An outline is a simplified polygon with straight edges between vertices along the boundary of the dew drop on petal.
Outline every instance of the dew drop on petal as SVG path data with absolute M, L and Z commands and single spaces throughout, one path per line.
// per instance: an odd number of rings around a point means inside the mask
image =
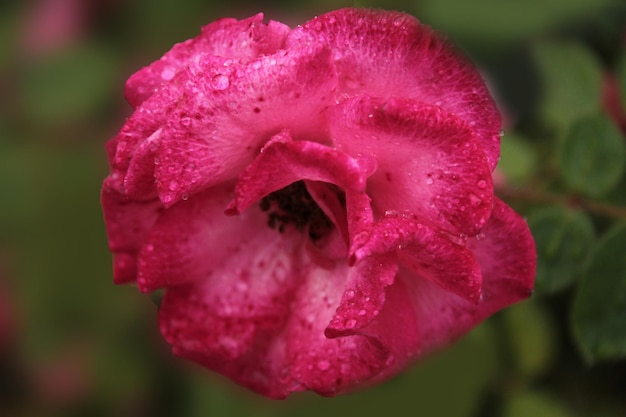
M 223 90 L 227 89 L 229 86 L 229 80 L 228 76 L 222 74 L 218 74 L 212 78 L 211 83 L 212 87 L 216 90 L 222 91 Z
M 487 184 L 485 180 L 480 180 L 477 182 L 477 186 L 480 188 L 486 188 Z
M 317 362 L 317 368 L 322 371 L 328 370 L 330 368 L 330 364 L 329 361 L 322 359 Z
M 427 185 L 429 185 L 433 184 L 433 179 L 429 177 L 428 177 L 425 182 L 426 182 Z
M 168 66 L 164 68 L 161 73 L 161 78 L 166 81 L 168 81 L 172 79 L 175 75 L 176 73 L 174 68 Z
M 477 196 L 471 193 L 469 195 L 470 204 L 474 207 L 478 207 L 482 202 L 482 200 Z

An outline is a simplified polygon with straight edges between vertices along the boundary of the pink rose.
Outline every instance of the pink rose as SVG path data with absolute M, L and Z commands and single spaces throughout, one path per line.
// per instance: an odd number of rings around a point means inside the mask
M 176 45 L 156 62 L 134 74 L 126 83 L 126 95 L 135 110 L 118 135 L 108 143 L 111 172 L 103 184 L 102 199 L 116 283 L 136 282 L 142 292 L 166 288 L 159 312 L 160 329 L 176 354 L 202 364 L 263 395 L 280 399 L 295 391 L 313 390 L 323 395 L 333 395 L 390 378 L 422 355 L 451 343 L 494 312 L 531 294 L 535 267 L 535 245 L 524 220 L 494 196 L 491 175 L 499 158 L 500 116 L 478 72 L 448 44 L 414 18 L 401 13 L 360 9 L 343 9 L 317 17 L 293 30 L 273 20 L 264 25 L 261 14 L 245 20 L 221 19 L 203 28 L 200 36 Z

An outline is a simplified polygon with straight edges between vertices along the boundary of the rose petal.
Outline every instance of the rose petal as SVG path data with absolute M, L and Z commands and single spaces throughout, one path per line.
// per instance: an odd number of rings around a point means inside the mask
M 341 301 L 329 325 L 325 330 L 325 335 L 330 338 L 335 338 L 340 336 L 357 334 L 359 330 L 369 324 L 381 311 L 385 303 L 385 288 L 393 283 L 398 268 L 395 256 L 387 254 L 369 257 L 358 263 L 348 270 L 348 277 L 346 287 L 343 293 Z
M 492 208 L 493 190 L 490 170 L 480 145 L 469 127 L 463 121 L 439 108 L 410 100 L 384 100 L 364 95 L 355 99 L 346 100 L 333 111 L 331 117 L 331 134 L 336 148 L 352 155 L 358 153 L 375 157 L 379 167 L 368 181 L 368 194 L 374 197 L 373 206 L 379 216 L 388 210 L 413 213 L 452 232 L 475 236 L 487 219 Z
M 401 269 L 397 279 L 404 282 L 412 299 L 420 330 L 421 351 L 425 353 L 446 346 L 479 323 L 497 311 L 509 305 L 529 297 L 532 291 L 536 259 L 534 243 L 524 220 L 500 200 L 496 200 L 494 212 L 484 229 L 484 236 L 480 240 L 468 239 L 468 245 L 475 254 L 482 271 L 482 297 L 478 304 L 469 302 L 410 272 Z
M 466 122 L 475 132 L 485 152 L 490 170 L 494 169 L 499 157 L 501 118 L 493 100 L 475 67 L 444 41 L 429 27 L 421 24 L 414 17 L 398 12 L 353 8 L 334 11 L 317 17 L 291 32 L 286 43 L 288 48 L 311 42 L 324 42 L 330 45 L 339 75 L 339 88 L 335 91 L 338 101 L 364 93 L 384 98 L 397 97 L 410 98 L 441 107 Z
M 346 154 L 324 145 L 314 142 L 303 141 L 293 142 L 287 132 L 282 132 L 271 139 L 261 151 L 259 155 L 241 174 L 235 190 L 235 198 L 227 210 L 231 214 L 241 213 L 252 203 L 273 192 L 281 189 L 294 182 L 301 180 L 321 181 L 333 184 L 344 190 L 359 191 L 364 190 L 366 180 L 365 175 L 357 161 Z
M 402 281 L 394 280 L 393 284 L 385 288 L 385 304 L 375 319 L 365 327 L 360 329 L 360 333 L 374 337 L 390 352 L 386 360 L 384 369 L 378 374 L 372 377 L 365 385 L 370 385 L 376 382 L 381 382 L 398 373 L 410 362 L 421 355 L 419 325 L 415 316 L 412 302 L 406 287 Z
M 158 199 L 139 201 L 130 199 L 121 193 L 121 176 L 114 174 L 105 179 L 101 193 L 101 199 L 110 250 L 115 254 L 114 261 L 114 281 L 118 284 L 135 281 L 136 276 L 135 257 L 159 215 L 163 209 L 162 205 Z
M 528 226 L 525 220 L 505 203 L 496 198 L 494 202 L 494 208 L 489 221 L 476 238 L 468 239 L 467 247 L 471 250 L 479 263 L 484 278 L 491 281 L 483 292 L 483 300 L 502 303 L 499 308 L 530 296 L 533 290 L 536 265 L 536 252 L 535 243 Z
M 339 265 L 331 270 L 307 267 L 303 264 L 302 274 L 303 282 L 293 299 L 293 309 L 283 337 L 286 342 L 286 363 L 288 374 L 303 387 L 323 395 L 334 395 L 343 392 L 361 382 L 369 379 L 381 372 L 389 356 L 389 350 L 374 337 L 359 335 L 353 335 L 329 339 L 324 336 L 324 331 L 335 314 L 342 293 L 345 288 L 348 273 L 346 265 Z
M 227 60 L 253 59 L 261 55 L 270 54 L 281 48 L 287 35 L 290 30 L 287 26 L 275 21 L 270 21 L 267 25 L 263 23 L 263 13 L 240 21 L 230 18 L 220 19 L 202 28 L 201 34 L 184 42 L 177 44 L 160 59 L 145 67 L 131 76 L 126 83 L 126 97 L 130 104 L 135 107 L 152 95 L 160 86 L 171 81 L 180 70 L 184 69 L 197 54 L 203 53 L 221 57 L 223 62 Z
M 471 251 L 464 247 L 451 241 L 448 235 L 431 228 L 414 217 L 391 215 L 379 221 L 375 224 L 367 242 L 352 255 L 356 262 L 369 256 L 395 252 L 401 264 L 422 278 L 428 279 L 441 287 L 475 303 L 480 300 L 482 279 L 480 268 Z
M 160 145 L 161 137 L 161 129 L 158 129 L 144 141 L 139 144 L 135 150 L 128 166 L 124 179 L 124 194 L 135 199 L 153 199 L 158 197 L 155 181 L 155 168 L 158 161 L 156 157 L 157 150 Z
M 317 181 L 306 180 L 305 184 L 307 191 L 315 202 L 330 220 L 338 231 L 346 244 L 347 245 L 350 241 L 346 219 L 346 207 L 340 200 L 339 196 L 336 191 L 332 189 L 328 183 Z
M 183 196 L 236 177 L 255 156 L 262 145 L 273 135 L 283 129 L 288 130 L 295 138 L 319 136 L 319 126 L 323 124 L 324 115 L 320 110 L 330 104 L 332 90 L 336 83 L 336 76 L 331 64 L 329 51 L 316 45 L 312 45 L 299 51 L 280 51 L 270 56 L 264 56 L 250 63 L 216 67 L 209 58 L 201 56 L 185 73 L 187 78 L 182 77 L 178 82 L 183 83 L 185 93 L 170 111 L 162 134 L 163 138 L 158 154 L 159 164 L 156 169 L 157 185 L 160 197 L 166 206 L 171 206 Z M 204 65 L 205 59 L 209 59 L 208 65 Z
M 164 286 L 171 287 L 195 281 L 209 281 L 214 282 L 232 276 L 235 270 L 242 272 L 246 268 L 262 269 L 264 265 L 274 265 L 273 257 L 277 260 L 281 252 L 290 253 L 289 248 L 301 247 L 304 243 L 299 233 L 279 233 L 267 226 L 267 215 L 258 208 L 251 209 L 236 217 L 228 217 L 223 214 L 224 208 L 232 197 L 231 187 L 223 187 L 212 189 L 189 200 L 180 203 L 166 210 L 157 221 L 140 252 L 138 285 L 142 291 L 148 292 Z M 256 280 L 251 272 L 249 279 Z
M 293 258 L 287 254 L 277 254 L 270 249 L 263 254 L 255 253 L 243 254 L 237 258 L 239 265 L 231 264 L 231 272 L 189 285 L 169 288 L 163 298 L 159 312 L 159 319 L 162 334 L 173 347 L 174 353 L 200 363 L 254 390 L 270 397 L 283 398 L 293 391 L 299 390 L 297 384 L 289 378 L 283 379 L 281 373 L 285 366 L 284 340 L 281 331 L 289 317 L 290 300 L 297 280 L 292 267 Z
M 365 193 L 347 191 L 346 196 L 347 219 L 350 238 L 350 255 L 354 252 L 356 248 L 361 247 L 369 238 L 373 225 L 374 219 L 371 204 L 371 198 Z M 349 264 L 353 265 L 355 259 L 351 259 Z
M 182 96 L 183 91 L 180 85 L 174 83 L 168 88 L 161 89 L 140 105 L 126 122 L 118 134 L 114 138 L 116 144 L 114 157 L 111 160 L 111 164 L 116 170 L 125 171 L 128 167 L 139 144 L 154 135 L 157 130 L 165 123 L 167 110 Z M 177 78 L 183 78 L 184 74 L 180 74 Z

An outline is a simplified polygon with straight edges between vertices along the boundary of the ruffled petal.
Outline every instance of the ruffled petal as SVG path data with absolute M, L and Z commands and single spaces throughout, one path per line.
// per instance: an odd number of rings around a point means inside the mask
M 343 264 L 331 270 L 303 266 L 301 271 L 303 283 L 294 296 L 290 320 L 283 335 L 286 342 L 286 373 L 303 388 L 328 396 L 344 392 L 380 373 L 384 368 L 389 356 L 389 349 L 374 337 L 359 334 L 328 339 L 323 333 L 333 318 L 340 303 L 341 295 L 346 287 L 349 268 Z
M 485 223 L 491 211 L 493 196 L 491 173 L 483 151 L 472 130 L 462 120 L 438 107 L 410 100 L 389 99 L 385 100 L 367 95 L 345 101 L 334 109 L 330 118 L 331 136 L 336 148 L 350 154 L 370 155 L 377 160 L 378 168 L 368 181 L 368 194 L 374 198 L 372 204 L 379 216 L 388 211 L 408 212 L 457 234 L 475 235 Z
M 158 199 L 146 200 L 136 200 L 130 199 L 121 192 L 121 175 L 113 174 L 105 179 L 101 193 L 101 200 L 109 246 L 114 255 L 113 271 L 115 283 L 120 284 L 134 281 L 136 277 L 136 256 L 150 231 L 163 209 L 162 203 Z
M 239 177 L 235 191 L 235 197 L 228 209 L 229 214 L 235 214 L 243 212 L 250 204 L 273 192 L 281 189 L 296 181 L 303 180 L 320 181 L 337 185 L 340 189 L 354 191 L 364 191 L 366 182 L 365 172 L 361 168 L 357 161 L 346 154 L 324 145 L 315 142 L 301 141 L 293 142 L 287 132 L 282 132 L 271 139 L 261 150 L 258 157 L 247 167 Z
M 369 324 L 381 311 L 385 303 L 385 288 L 392 284 L 398 269 L 395 256 L 387 254 L 376 256 L 368 257 L 348 270 L 348 277 L 346 287 L 343 293 L 341 301 L 329 325 L 324 332 L 326 336 L 332 338 L 348 335 L 358 334 L 359 330 Z
M 225 207 L 232 198 L 232 186 L 215 187 L 187 201 L 183 201 L 165 211 L 154 225 L 139 254 L 139 263 L 138 286 L 142 291 L 147 292 L 163 287 L 172 287 L 191 282 L 216 281 L 230 279 L 233 275 L 248 274 L 246 279 L 256 282 L 255 275 L 266 266 L 271 268 L 273 254 L 290 253 L 289 248 L 301 246 L 304 242 L 299 233 L 287 231 L 281 234 L 267 226 L 267 215 L 258 208 L 251 208 L 239 216 L 229 217 L 223 214 Z M 256 268 L 254 272 L 244 272 L 252 268 Z
M 183 197 L 235 177 L 253 160 L 262 146 L 270 137 L 283 129 L 288 130 L 295 138 L 320 137 L 320 126 L 324 125 L 324 114 L 321 110 L 331 104 L 331 92 L 336 84 L 336 74 L 330 60 L 330 51 L 315 44 L 298 51 L 281 51 L 246 64 L 235 63 L 228 66 L 215 66 L 212 57 L 199 56 L 178 81 L 184 86 L 185 92 L 168 114 L 163 130 L 161 144 L 157 156 L 159 161 L 155 173 L 160 197 L 166 206 L 170 206 Z
M 490 281 L 488 285 L 483 292 L 483 300 L 501 303 L 498 309 L 530 296 L 533 290 L 536 267 L 536 252 L 535 243 L 526 221 L 510 207 L 496 197 L 492 214 L 488 223 L 476 237 L 468 240 L 467 246 L 472 252 L 480 265 L 484 280 Z
M 155 168 L 158 161 L 156 155 L 161 139 L 161 131 L 160 128 L 137 146 L 129 163 L 123 180 L 124 194 L 130 198 L 139 199 L 158 198 L 155 180 Z
M 421 277 L 404 269 L 400 270 L 397 279 L 404 282 L 412 299 L 415 312 L 419 325 L 421 352 L 426 353 L 448 345 L 482 321 L 502 308 L 529 297 L 532 291 L 536 261 L 535 246 L 525 221 L 511 209 L 499 200 L 496 200 L 493 214 L 484 229 L 480 240 L 468 239 L 468 247 L 473 251 L 482 271 L 482 297 L 478 304 L 465 300 Z
M 126 97 L 130 104 L 135 107 L 152 95 L 162 85 L 167 83 L 173 79 L 179 71 L 183 70 L 196 55 L 202 53 L 221 57 L 223 62 L 227 60 L 253 59 L 261 55 L 270 54 L 281 48 L 287 35 L 290 30 L 287 26 L 275 21 L 271 21 L 267 24 L 263 24 L 263 13 L 240 21 L 230 18 L 220 19 L 202 28 L 201 34 L 194 38 L 181 43 L 177 44 L 160 59 L 145 67 L 131 76 L 126 83 Z
M 270 397 L 283 398 L 292 392 L 302 389 L 283 371 L 286 365 L 283 329 L 290 316 L 290 302 L 300 278 L 293 267 L 295 257 L 289 252 L 280 252 L 284 247 L 270 244 L 265 240 L 254 240 L 259 247 L 268 244 L 261 252 L 255 251 L 242 252 L 236 258 L 224 261 L 229 265 L 208 279 L 197 281 L 192 284 L 168 288 L 162 301 L 159 313 L 160 328 L 165 339 L 172 345 L 174 354 L 193 360 L 230 378 L 247 387 Z
M 318 16 L 290 33 L 286 45 L 295 48 L 308 42 L 327 43 L 332 49 L 334 62 L 339 74 L 339 87 L 335 93 L 338 101 L 364 93 L 384 98 L 397 97 L 409 98 L 441 107 L 464 121 L 474 130 L 485 153 L 490 170 L 494 169 L 499 157 L 501 118 L 494 102 L 478 71 L 450 45 L 439 37 L 430 27 L 423 25 L 414 17 L 397 12 L 352 8 L 339 10 Z
M 442 288 L 475 303 L 480 299 L 482 282 L 480 265 L 476 262 L 471 251 L 461 245 L 450 240 L 449 236 L 420 222 L 417 218 L 397 215 L 389 215 L 375 224 L 368 241 L 361 247 L 356 250 L 352 256 L 357 262 L 370 256 L 392 252 L 396 253 L 400 264 L 409 269 L 414 273 L 438 285 Z

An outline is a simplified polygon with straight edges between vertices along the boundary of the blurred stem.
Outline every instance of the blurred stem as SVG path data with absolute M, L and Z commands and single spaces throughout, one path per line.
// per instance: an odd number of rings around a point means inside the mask
M 598 215 L 625 220 L 626 220 L 626 207 L 617 206 L 606 203 L 586 199 L 577 195 L 572 196 L 559 194 L 538 190 L 534 190 L 523 188 L 504 187 L 498 189 L 498 194 L 505 199 L 511 199 L 530 202 L 558 204 L 585 211 Z

